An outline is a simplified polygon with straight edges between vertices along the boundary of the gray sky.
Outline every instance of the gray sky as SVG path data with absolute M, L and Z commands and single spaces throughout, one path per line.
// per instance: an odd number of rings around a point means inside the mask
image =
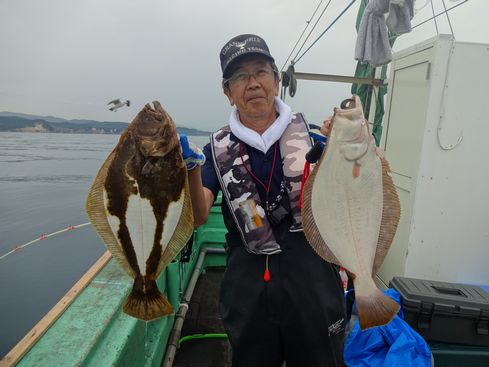
M 245 1 L 223 0 L 194 1 L 144 0 L 91 0 L 77 1 L 55 0 L 0 0 L 0 110 L 62 117 L 108 121 L 130 121 L 147 101 L 159 100 L 179 125 L 211 131 L 227 123 L 230 108 L 220 86 L 221 78 L 218 54 L 224 43 L 233 36 L 243 33 L 255 33 L 265 38 L 280 69 L 320 0 L 251 0 Z M 353 75 L 356 63 L 353 58 L 356 37 L 355 20 L 359 5 L 358 1 L 296 65 L 296 71 L 332 74 Z M 304 112 L 310 122 L 321 122 L 341 100 L 349 95 L 350 85 L 334 83 L 299 81 L 296 97 L 285 99 L 295 110 Z M 489 0 L 471 0 L 449 13 L 457 41 L 489 43 Z M 435 23 L 430 22 L 397 39 L 394 52 L 436 35 Z M 303 50 L 308 47 L 350 1 L 333 0 Z M 115 112 L 109 112 L 105 103 L 117 97 L 130 99 L 133 105 Z M 430 4 L 414 15 L 413 25 L 432 16 Z M 437 17 L 440 33 L 450 33 L 446 16 Z M 442 0 L 433 0 L 436 14 L 444 9 Z M 444 0 L 448 8 L 455 5 L 456 1 Z M 428 0 L 417 0 L 417 7 L 421 7 Z M 324 0 L 320 12 L 328 1 Z

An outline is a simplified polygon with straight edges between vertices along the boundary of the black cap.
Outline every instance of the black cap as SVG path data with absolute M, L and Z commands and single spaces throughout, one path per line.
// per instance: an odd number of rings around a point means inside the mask
M 251 34 L 243 34 L 235 37 L 228 41 L 222 49 L 220 55 L 221 66 L 224 78 L 228 77 L 229 67 L 233 62 L 245 55 L 256 54 L 265 56 L 273 62 L 274 60 L 265 41 L 259 36 Z

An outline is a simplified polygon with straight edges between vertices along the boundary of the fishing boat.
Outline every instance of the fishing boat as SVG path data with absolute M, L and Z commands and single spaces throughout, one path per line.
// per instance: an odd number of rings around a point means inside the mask
M 488 255 L 477 237 L 470 238 L 463 249 L 457 248 L 460 238 L 444 238 L 443 244 L 424 228 L 425 222 L 440 232 L 447 231 L 444 218 L 448 217 L 462 225 L 477 227 L 473 233 L 484 233 L 480 223 L 454 209 L 467 204 L 483 218 L 489 217 L 488 208 L 477 198 L 476 191 L 484 198 L 483 186 L 472 188 L 475 197 L 458 202 L 451 193 L 472 182 L 489 179 L 487 170 L 472 170 L 464 166 L 481 146 L 475 131 L 466 130 L 464 137 L 475 142 L 473 146 L 456 151 L 456 143 L 445 145 L 439 140 L 458 117 L 458 112 L 452 105 L 444 107 L 444 129 L 439 129 L 440 97 L 450 104 L 455 99 L 468 98 L 476 102 L 467 114 L 473 124 L 480 125 L 484 96 L 464 96 L 459 86 L 471 84 L 481 77 L 481 69 L 464 72 L 462 81 L 458 69 L 460 50 L 480 58 L 487 54 L 487 45 L 456 43 L 452 37 L 442 35 L 426 41 L 396 55 L 392 67 L 383 136 L 381 143 L 391 161 L 394 181 L 399 190 L 403 210 L 400 226 L 390 252 L 375 279 L 381 288 L 386 288 L 394 276 L 408 276 L 455 282 L 459 280 L 448 266 L 460 256 L 459 251 L 475 252 L 457 265 L 457 269 L 481 284 L 489 278 L 485 265 Z M 177 313 L 148 323 L 123 314 L 121 305 L 134 283 L 107 251 L 58 303 L 0 362 L 0 366 L 188 366 L 229 366 L 230 349 L 218 315 L 217 305 L 220 280 L 226 265 L 224 245 L 226 232 L 221 213 L 221 196 L 211 209 L 208 222 L 196 229 L 186 248 L 162 273 L 157 282 Z M 439 345 L 431 344 L 436 366 L 455 366 L 470 357 L 474 366 L 484 366 L 489 357 L 489 348 Z M 408 133 L 401 128 L 415 115 L 418 122 L 416 131 L 409 148 L 401 143 Z M 434 257 L 428 253 L 434 249 L 422 243 L 422 237 L 441 247 L 445 257 Z M 453 167 L 463 171 L 468 181 L 461 181 L 458 176 L 449 176 Z M 434 209 L 427 194 L 441 201 Z M 445 216 L 436 214 L 432 210 L 446 210 Z M 412 149 L 408 157 L 399 149 Z M 441 180 L 436 191 L 429 186 Z M 405 108 L 414 104 L 418 106 L 417 111 Z M 413 94 L 413 82 L 418 91 Z
M 472 139 L 472 144 L 461 145 L 463 135 L 457 135 L 466 121 L 461 121 L 464 116 L 480 128 L 487 100 L 483 87 L 489 84 L 487 69 L 489 45 L 457 44 L 451 36 L 441 35 L 395 54 L 389 77 L 372 69 L 354 77 L 329 76 L 297 72 L 291 67 L 285 74 L 290 81 L 291 96 L 296 93 L 296 79 L 323 80 L 356 83 L 358 94 L 362 85 L 371 85 L 367 106 L 369 118 L 378 144 L 386 150 L 400 195 L 403 210 L 400 225 L 390 253 L 376 278 L 378 285 L 385 289 L 394 276 L 410 276 L 453 282 L 471 280 L 480 284 L 489 283 L 486 223 L 476 218 L 489 218 L 485 186 L 476 183 L 489 181 L 487 169 L 465 169 L 463 165 L 475 155 L 483 162 L 480 139 L 486 136 L 489 129 L 472 131 L 465 125 L 463 140 Z M 142 321 L 122 313 L 122 305 L 134 282 L 107 251 L 45 316 L 0 362 L 0 366 L 185 366 L 190 365 L 224 367 L 230 365 L 230 349 L 217 312 L 217 302 L 220 279 L 226 266 L 225 247 L 225 228 L 221 213 L 221 197 L 217 197 L 206 224 L 196 229 L 186 248 L 161 274 L 157 281 L 158 286 L 166 295 L 177 313 L 151 322 Z M 459 366 L 470 360 L 473 366 L 489 366 L 489 348 L 439 345 L 432 344 L 435 366 Z M 470 71 L 465 67 L 460 55 L 469 55 L 474 62 Z M 387 106 L 384 120 L 382 96 L 387 92 Z M 461 255 L 471 251 L 477 254 L 460 261 Z M 456 167 L 465 179 L 450 174 Z M 459 112 L 460 106 L 471 106 L 470 111 Z M 461 192 L 468 195 L 465 201 L 456 196 Z M 448 232 L 446 223 L 459 229 Z M 460 250 L 460 241 L 465 241 L 466 246 Z M 469 95 L 464 91 L 481 89 Z M 465 272 L 468 278 L 464 279 L 460 272 Z M 465 220 L 460 220 L 460 211 Z

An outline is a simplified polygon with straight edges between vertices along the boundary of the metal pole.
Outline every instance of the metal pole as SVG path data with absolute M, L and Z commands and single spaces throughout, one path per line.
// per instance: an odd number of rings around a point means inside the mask
M 369 78 L 364 78 L 338 75 L 320 74 L 309 73 L 295 72 L 294 75 L 297 79 L 309 80 L 324 81 L 339 82 L 353 84 L 353 83 L 358 84 L 365 84 L 377 86 L 387 85 L 383 79 Z

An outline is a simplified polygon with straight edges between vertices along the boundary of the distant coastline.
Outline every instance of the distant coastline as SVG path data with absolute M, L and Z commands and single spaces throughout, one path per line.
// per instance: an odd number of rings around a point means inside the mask
M 43 133 L 59 133 L 82 134 L 121 134 L 127 127 L 129 123 L 119 122 L 103 122 L 92 120 L 67 120 L 51 116 L 40 116 L 8 112 L 0 112 L 0 132 L 20 132 Z M 178 132 L 191 136 L 208 136 L 212 133 L 192 128 L 182 127 L 177 127 Z

